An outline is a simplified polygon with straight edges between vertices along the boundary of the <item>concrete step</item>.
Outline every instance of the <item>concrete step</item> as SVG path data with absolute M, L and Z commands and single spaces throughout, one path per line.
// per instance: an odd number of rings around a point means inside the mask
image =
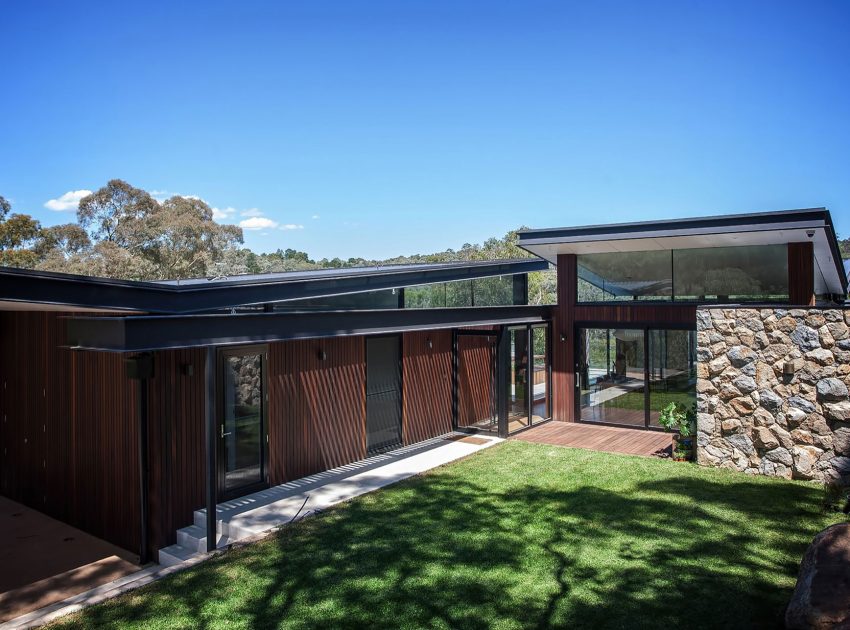
M 205 553 L 207 550 L 207 533 L 205 527 L 201 527 L 197 525 L 193 525 L 179 529 L 177 532 L 177 544 L 185 548 L 196 552 Z M 227 546 L 231 542 L 229 538 L 219 535 L 217 542 L 217 548 L 222 548 Z
M 225 538 L 230 542 L 234 542 L 251 536 L 256 532 L 236 526 L 231 523 L 220 520 L 216 520 L 216 532 L 221 537 Z M 204 537 L 206 536 L 206 509 L 195 510 L 193 516 L 194 526 L 202 528 Z M 218 547 L 222 546 L 220 539 Z
M 179 564 L 197 555 L 197 553 L 178 544 L 159 549 L 159 564 L 167 567 Z

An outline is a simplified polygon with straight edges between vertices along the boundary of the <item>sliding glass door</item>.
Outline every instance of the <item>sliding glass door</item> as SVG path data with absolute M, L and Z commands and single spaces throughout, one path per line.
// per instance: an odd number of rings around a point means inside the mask
M 648 369 L 649 389 L 649 426 L 659 427 L 658 420 L 661 410 L 672 401 L 686 409 L 696 408 L 696 364 L 695 357 L 696 353 L 695 332 L 686 330 L 649 330 L 649 365 Z
M 658 427 L 659 412 L 670 402 L 676 402 L 688 407 L 695 402 L 695 331 L 632 328 L 579 328 L 577 336 L 576 404 L 578 417 L 582 421 L 638 427 Z
M 507 327 L 504 334 L 508 335 L 507 354 L 507 388 L 506 392 L 508 433 L 512 433 L 543 421 L 551 417 L 549 393 L 549 345 L 548 324 Z

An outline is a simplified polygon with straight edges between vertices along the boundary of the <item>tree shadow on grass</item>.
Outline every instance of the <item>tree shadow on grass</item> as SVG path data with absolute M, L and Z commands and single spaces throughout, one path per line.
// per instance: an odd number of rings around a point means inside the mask
M 798 561 L 818 522 L 816 488 L 798 484 L 764 483 L 684 476 L 635 483 L 616 490 L 586 484 L 562 489 L 522 482 L 507 486 L 488 482 L 486 475 L 465 476 L 459 472 L 418 477 L 290 526 L 265 543 L 248 546 L 112 604 L 87 611 L 81 620 L 93 627 L 132 624 L 171 627 L 421 628 L 557 627 L 618 628 L 697 627 L 772 627 L 778 625 L 793 582 Z

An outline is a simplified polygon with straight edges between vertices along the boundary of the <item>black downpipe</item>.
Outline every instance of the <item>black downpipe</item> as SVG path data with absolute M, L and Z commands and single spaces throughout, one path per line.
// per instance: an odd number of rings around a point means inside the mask
M 206 350 L 205 369 L 206 385 L 205 408 L 207 471 L 206 506 L 206 530 L 207 552 L 215 551 L 217 542 L 216 529 L 216 501 L 217 479 L 216 452 L 217 447 L 216 436 L 216 359 L 216 350 L 214 346 L 208 346 Z

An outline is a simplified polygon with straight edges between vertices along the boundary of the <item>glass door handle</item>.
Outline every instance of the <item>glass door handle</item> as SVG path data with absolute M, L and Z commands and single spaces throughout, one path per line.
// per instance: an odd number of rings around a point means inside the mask
M 230 435 L 233 433 L 231 432 L 225 432 L 224 429 L 224 425 L 221 425 L 221 432 L 220 437 L 223 438 L 226 436 Z

